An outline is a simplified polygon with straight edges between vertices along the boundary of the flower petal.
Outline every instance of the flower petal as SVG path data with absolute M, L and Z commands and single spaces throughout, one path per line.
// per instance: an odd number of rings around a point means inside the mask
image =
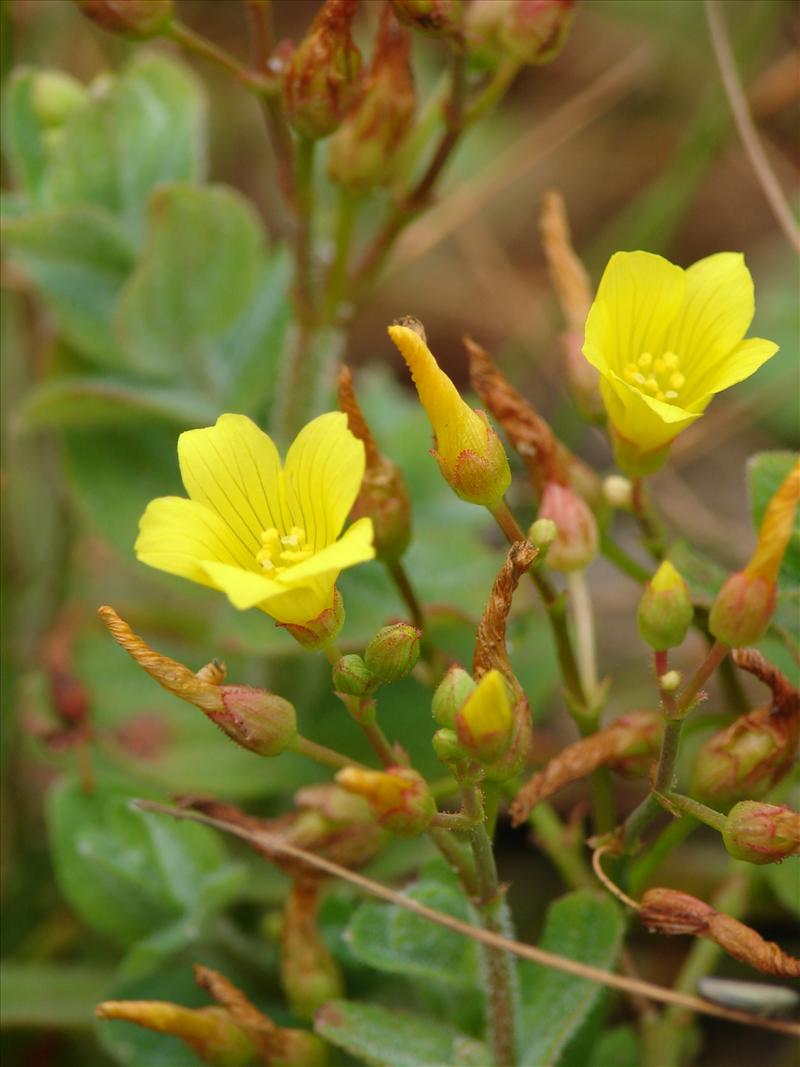
M 602 372 L 609 369 L 621 376 L 626 365 L 646 352 L 661 354 L 664 339 L 681 307 L 686 289 L 685 272 L 662 257 L 645 251 L 614 253 L 606 267 L 586 323 L 584 354 L 590 363 Z
M 207 560 L 200 564 L 207 577 L 211 579 L 214 585 L 225 593 L 233 605 L 238 609 L 243 610 L 262 605 L 271 599 L 286 593 L 286 587 L 282 585 L 274 578 L 222 562 Z
M 247 567 L 254 562 L 235 534 L 219 515 L 204 504 L 179 497 L 165 497 L 151 501 L 141 519 L 135 549 L 137 557 L 143 563 L 206 585 L 214 585 L 202 565 L 203 561 L 214 560 L 238 568 Z
M 610 421 L 620 436 L 636 444 L 640 451 L 644 453 L 661 449 L 671 441 L 685 428 L 700 417 L 701 412 L 694 413 L 653 398 L 632 387 L 617 375 L 610 373 L 600 377 L 600 388 Z
M 744 380 L 754 373 L 778 351 L 779 346 L 773 342 L 759 338 L 749 338 L 742 341 L 723 357 L 700 378 L 692 391 L 699 398 L 691 404 L 692 409 L 703 402 L 707 403 L 710 396 Z
M 259 534 L 269 527 L 283 528 L 280 506 L 280 460 L 274 442 L 246 416 L 224 413 L 213 427 L 188 431 L 181 434 L 178 443 L 178 453 L 183 482 L 190 497 L 214 510 L 229 526 L 244 549 L 254 557 L 261 546 Z
M 332 604 L 336 572 L 312 579 L 305 586 L 289 587 L 273 579 L 221 563 L 207 562 L 202 565 L 215 586 L 223 591 L 234 606 L 241 610 L 258 607 L 280 622 L 305 623 L 315 618 Z
M 365 452 L 363 444 L 348 428 L 347 416 L 340 412 L 331 412 L 318 417 L 303 428 L 289 449 L 284 466 L 284 484 L 286 505 L 291 524 L 304 527 L 308 544 L 317 552 L 335 541 L 359 492 L 365 468 Z
M 727 353 L 741 341 L 752 320 L 754 312 L 754 295 L 753 282 L 742 253 L 717 253 L 693 264 L 686 272 L 686 297 L 682 308 L 665 339 L 664 350 L 675 352 L 680 358 L 682 371 L 686 378 L 683 397 L 690 405 L 699 395 L 699 384 Z
M 340 571 L 353 565 L 373 559 L 375 555 L 373 544 L 374 531 L 371 518 L 364 517 L 352 524 L 339 539 L 307 559 L 288 568 L 279 575 L 277 580 L 284 585 L 306 585 L 319 576 L 333 574 L 337 575 Z

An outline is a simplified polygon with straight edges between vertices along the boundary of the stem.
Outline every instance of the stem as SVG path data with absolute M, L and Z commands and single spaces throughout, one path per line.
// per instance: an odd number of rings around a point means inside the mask
M 725 93 L 741 140 L 758 182 L 780 227 L 795 250 L 800 254 L 800 232 L 784 193 L 773 171 L 765 153 L 749 110 L 746 97 L 741 84 L 721 8 L 718 0 L 705 0 L 705 10 L 711 40 Z
M 706 658 L 689 681 L 682 692 L 676 710 L 676 714 L 682 717 L 686 715 L 691 708 L 703 687 L 715 670 L 722 662 L 730 650 L 728 646 L 717 640 L 709 651 Z
M 579 709 L 585 713 L 587 706 L 566 620 L 565 598 L 559 594 L 547 577 L 535 565 L 528 572 L 546 609 L 556 647 L 562 677 L 574 708 Z M 505 501 L 501 500 L 491 512 L 510 543 L 525 540 L 525 536 Z
M 463 887 L 471 898 L 478 897 L 478 884 L 474 865 L 448 830 L 432 826 L 428 828 L 427 833 L 446 861 L 457 874 Z
M 392 746 L 380 726 L 375 722 L 359 722 L 360 728 L 384 767 L 397 766 L 400 761 Z
M 484 946 L 484 955 L 488 984 L 489 1035 L 494 1067 L 513 1067 L 516 1061 L 516 1020 L 513 963 L 510 956 L 504 951 Z M 464 786 L 462 791 L 464 811 L 476 820 L 469 837 L 475 863 L 478 890 L 476 906 L 482 917 L 485 928 L 498 934 L 503 928 L 498 908 L 502 901 L 494 855 L 483 817 L 482 803 L 476 787 L 470 784 Z
M 470 125 L 482 117 L 484 113 L 498 103 L 510 86 L 520 69 L 521 65 L 518 61 L 507 58 L 499 66 L 488 84 L 470 104 L 466 110 L 464 118 L 465 125 Z
M 581 850 L 569 828 L 565 826 L 550 804 L 542 801 L 533 809 L 528 818 L 528 822 L 534 830 L 540 845 L 567 885 L 576 889 L 589 887 L 593 889 L 595 882 L 590 870 L 583 857 Z
M 422 606 L 417 597 L 404 566 L 400 560 L 386 561 L 386 566 L 397 588 L 411 615 L 411 620 L 416 627 L 424 632 L 425 628 L 425 618 Z
M 615 811 L 611 774 L 607 767 L 602 767 L 592 772 L 590 779 L 590 785 L 592 800 L 592 818 L 596 834 L 602 834 L 610 832 L 616 824 Z
M 584 568 L 568 572 L 567 579 L 575 625 L 578 667 L 582 689 L 590 704 L 594 705 L 597 686 L 596 650 L 593 611 Z
M 303 736 L 298 734 L 292 747 L 296 752 L 321 764 L 338 770 L 347 767 L 353 766 L 365 768 L 365 765 L 326 746 L 317 743 Z
M 335 256 L 328 275 L 323 313 L 326 321 L 334 321 L 345 290 L 354 228 L 357 212 L 358 202 L 349 190 L 342 187 L 339 191 L 338 213 L 335 237 Z
M 697 828 L 697 821 L 689 815 L 685 815 L 669 823 L 643 856 L 633 865 L 628 881 L 628 887 L 632 897 L 638 898 L 648 885 L 652 877 L 672 850 L 677 846 Z
M 663 532 L 660 527 L 647 499 L 642 478 L 633 479 L 632 503 L 633 512 L 640 529 L 643 544 L 657 562 L 661 561 L 666 553 L 666 546 L 664 542 Z
M 639 583 L 644 584 L 649 581 L 651 574 L 642 566 L 625 552 L 608 534 L 601 534 L 600 545 L 602 554 L 621 571 Z
M 164 35 L 170 38 L 187 50 L 198 56 L 210 61 L 224 70 L 247 88 L 261 96 L 272 96 L 278 91 L 275 79 L 242 66 L 235 58 L 206 38 L 196 33 L 178 20 L 172 20 L 164 29 Z

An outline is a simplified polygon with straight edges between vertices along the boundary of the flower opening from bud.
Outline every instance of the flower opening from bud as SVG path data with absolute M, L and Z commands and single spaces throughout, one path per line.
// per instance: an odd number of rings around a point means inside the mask
M 162 33 L 172 18 L 172 0 L 73 0 L 82 14 L 108 32 L 136 39 L 141 39 L 156 36 Z
M 350 32 L 358 0 L 325 0 L 310 28 L 289 62 L 283 85 L 284 105 L 287 117 L 296 130 L 305 137 L 314 138 L 326 137 L 336 129 L 361 92 L 361 57 Z
M 679 646 L 683 641 L 693 617 L 693 610 L 687 585 L 670 560 L 664 560 L 646 586 L 638 606 L 637 621 L 641 637 L 653 650 L 662 651 Z
M 800 855 L 800 814 L 786 806 L 778 806 L 757 801 L 746 800 L 735 804 L 728 814 L 723 834 L 723 840 L 727 851 L 733 858 L 756 864 L 779 862 L 787 857 Z
M 439 725 L 450 729 L 454 728 L 456 715 L 476 688 L 476 683 L 467 671 L 457 665 L 452 665 L 445 674 L 434 693 L 432 703 L 432 711 L 434 718 Z
M 461 18 L 461 0 L 391 0 L 392 9 L 397 19 L 402 23 L 412 28 L 429 35 L 458 35 Z
M 405 767 L 391 767 L 382 772 L 355 767 L 347 767 L 337 773 L 336 780 L 344 789 L 366 798 L 381 825 L 399 836 L 416 836 L 426 829 L 436 813 L 436 803 L 426 782 L 417 772 Z
M 341 657 L 333 668 L 332 680 L 336 691 L 351 696 L 363 696 L 368 693 L 374 682 L 374 677 L 360 656 L 356 654 L 350 654 Z
M 598 532 L 595 518 L 585 501 L 569 487 L 555 482 L 548 482 L 542 495 L 538 517 L 552 520 L 557 528 L 557 536 L 548 551 L 547 563 L 556 570 L 569 571 L 584 568 L 596 557 L 598 549 Z
M 406 623 L 397 623 L 382 628 L 372 639 L 365 650 L 364 661 L 368 670 L 382 683 L 389 683 L 397 681 L 407 676 L 415 665 L 419 656 L 420 630 Z
M 422 327 L 414 320 L 407 320 L 389 327 L 389 335 L 402 354 L 412 374 L 420 400 L 430 420 L 436 439 L 436 447 L 433 451 L 443 477 L 462 499 L 492 508 L 499 503 L 510 484 L 511 476 L 507 458 L 502 444 L 483 413 L 472 409 L 464 402 L 450 378 L 441 370 L 426 344 Z
M 463 750 L 482 763 L 494 762 L 505 753 L 510 745 L 514 723 L 514 718 L 507 688 L 499 669 L 491 669 L 483 676 L 475 689 L 455 715 L 455 727 L 459 742 Z

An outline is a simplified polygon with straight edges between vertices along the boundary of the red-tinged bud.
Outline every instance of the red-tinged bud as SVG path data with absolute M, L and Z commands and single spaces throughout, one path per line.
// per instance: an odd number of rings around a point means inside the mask
M 83 15 L 110 33 L 137 39 L 149 38 L 161 34 L 171 20 L 173 12 L 171 0 L 73 0 Z
M 571 21 L 575 0 L 474 0 L 468 10 L 466 22 L 466 36 L 469 49 L 479 61 L 493 66 L 505 57 L 523 64 L 540 65 L 549 62 L 558 54 L 565 40 Z
M 390 683 L 400 680 L 409 674 L 418 660 L 421 631 L 406 623 L 397 623 L 381 628 L 365 649 L 364 661 L 369 671 L 382 683 Z
M 739 717 L 728 727 L 709 738 L 698 752 L 692 771 L 691 794 L 723 810 L 742 798 L 759 799 L 770 791 L 792 769 L 800 736 L 800 709 L 794 707 L 785 714 L 765 707 Z
M 429 35 L 439 35 L 458 36 L 461 22 L 461 0 L 391 0 L 392 10 L 399 21 L 412 28 Z
M 343 980 L 340 967 L 329 951 L 321 935 L 317 920 L 321 896 L 321 882 L 317 879 L 302 877 L 294 880 L 286 900 L 281 931 L 281 982 L 289 1004 L 296 1015 L 304 1019 L 312 1019 L 316 1010 L 328 1001 L 343 994 Z
M 722 587 L 712 606 L 709 617 L 709 629 L 713 636 L 723 643 L 735 648 L 757 643 L 766 631 L 774 610 L 777 593 L 776 583 L 758 575 L 751 577 L 744 570 L 731 576 Z
M 409 61 L 410 37 L 392 18 L 387 6 L 383 14 L 374 57 L 366 78 L 363 92 L 332 139 L 328 160 L 328 172 L 331 179 L 347 189 L 363 191 L 390 182 L 393 176 L 399 149 L 414 119 L 415 101 L 412 75 Z
M 643 640 L 655 651 L 664 651 L 679 646 L 683 641 L 693 617 L 693 610 L 687 585 L 672 563 L 665 559 L 645 588 L 638 608 L 637 619 L 639 632 Z
M 488 763 L 498 760 L 508 749 L 512 738 L 514 719 L 508 692 L 502 676 L 498 670 L 492 669 L 485 674 L 455 716 L 455 727 L 459 742 L 463 750 L 480 763 Z
M 548 550 L 547 562 L 554 570 L 569 571 L 584 568 L 596 557 L 598 549 L 598 536 L 596 520 L 586 502 L 569 487 L 550 481 L 544 488 L 537 518 L 551 519 L 557 526 L 557 537 Z
M 734 858 L 756 864 L 779 862 L 787 857 L 800 855 L 800 814 L 785 806 L 777 806 L 756 801 L 743 801 L 735 805 L 729 812 L 723 832 L 723 840 L 727 851 Z
M 346 113 L 355 102 L 361 91 L 361 56 L 351 37 L 351 26 L 358 0 L 327 0 L 316 16 L 307 34 L 294 53 L 287 69 L 283 87 L 284 106 L 288 120 L 300 134 L 310 138 L 326 137 L 337 129 Z
M 349 654 L 340 658 L 333 669 L 332 676 L 334 688 L 337 692 L 352 696 L 362 696 L 369 692 L 375 681 L 374 675 L 366 666 L 362 658 L 355 654 Z
M 382 826 L 398 836 L 416 836 L 426 829 L 436 813 L 436 803 L 426 782 L 417 772 L 405 767 L 393 767 L 383 771 L 376 771 L 355 767 L 347 767 L 337 773 L 336 780 L 345 789 L 366 799 Z
M 432 712 L 435 719 L 440 726 L 452 729 L 458 712 L 476 688 L 476 684 L 472 677 L 460 666 L 453 665 L 448 670 L 434 693 L 432 703 Z
M 207 711 L 207 716 L 230 738 L 241 746 L 262 756 L 276 756 L 291 746 L 297 735 L 296 713 L 293 705 L 281 697 L 261 689 L 243 685 L 224 686 L 219 689 L 222 700 L 222 709 Z
M 334 593 L 332 606 L 320 613 L 317 617 L 302 624 L 296 623 L 275 623 L 278 627 L 286 629 L 297 642 L 304 648 L 308 650 L 316 650 L 335 640 L 344 624 L 345 614 L 343 601 L 338 589 L 334 588 Z
M 349 868 L 361 866 L 372 858 L 386 842 L 387 834 L 376 822 L 369 806 L 362 797 L 347 792 L 332 783 L 305 787 L 296 794 L 295 802 L 300 811 L 286 833 L 286 839 L 293 844 Z

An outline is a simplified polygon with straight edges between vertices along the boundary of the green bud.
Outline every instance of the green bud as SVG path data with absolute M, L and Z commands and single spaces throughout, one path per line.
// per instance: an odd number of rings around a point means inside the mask
M 166 27 L 172 17 L 172 0 L 73 0 L 82 14 L 108 32 L 135 39 L 140 39 L 158 36 Z
M 241 746 L 262 756 L 276 756 L 292 745 L 297 735 L 296 714 L 293 705 L 281 697 L 261 689 L 243 685 L 223 685 L 218 689 L 222 700 L 222 710 L 206 710 L 207 716 L 234 741 Z
M 415 665 L 419 656 L 419 643 L 421 631 L 406 623 L 398 623 L 382 628 L 370 642 L 365 651 L 364 659 L 367 667 L 381 683 L 397 681 L 407 676 Z
M 458 35 L 461 18 L 461 0 L 391 0 L 392 10 L 399 21 L 412 28 L 429 35 Z
M 47 128 L 58 128 L 65 122 L 69 115 L 84 103 L 89 95 L 85 86 L 74 78 L 58 70 L 43 70 L 34 75 L 32 87 L 32 100 L 34 113 L 41 126 Z
M 525 64 L 540 65 L 549 62 L 558 54 L 565 40 L 571 21 L 575 0 L 474 0 L 468 11 L 466 32 L 469 49 L 481 63 L 493 65 L 505 57 Z
M 350 654 L 340 658 L 333 670 L 333 684 L 337 692 L 353 696 L 362 696 L 368 693 L 374 681 L 374 675 L 369 671 L 360 655 Z
M 774 611 L 777 589 L 776 583 L 760 575 L 749 575 L 744 571 L 733 574 L 723 585 L 712 606 L 709 617 L 709 629 L 713 636 L 723 643 L 736 648 L 752 645 L 758 642 L 765 632 Z
M 454 726 L 456 714 L 476 687 L 476 683 L 468 673 L 457 665 L 453 665 L 448 670 L 434 693 L 432 704 L 432 710 L 434 718 L 440 725 L 452 729 Z
M 737 803 L 729 812 L 723 832 L 723 840 L 727 851 L 734 858 L 756 864 L 779 862 L 786 857 L 800 855 L 800 814 L 785 806 L 778 806 L 750 800 Z
M 528 534 L 528 538 L 534 546 L 538 548 L 541 552 L 546 552 L 554 543 L 558 535 L 558 528 L 553 520 L 548 518 L 538 518 L 531 526 Z
M 456 732 L 448 728 L 441 728 L 434 733 L 432 740 L 432 745 L 436 756 L 439 761 L 446 764 L 454 762 L 462 762 L 465 758 L 465 754 L 459 743 Z
M 612 507 L 622 510 L 630 511 L 632 507 L 633 487 L 631 480 L 621 475 L 611 475 L 604 479 L 602 486 L 603 495 L 607 503 Z
M 662 651 L 676 647 L 682 643 L 693 617 L 693 610 L 686 583 L 672 564 L 666 559 L 645 587 L 638 609 L 637 620 L 641 637 L 653 650 Z

